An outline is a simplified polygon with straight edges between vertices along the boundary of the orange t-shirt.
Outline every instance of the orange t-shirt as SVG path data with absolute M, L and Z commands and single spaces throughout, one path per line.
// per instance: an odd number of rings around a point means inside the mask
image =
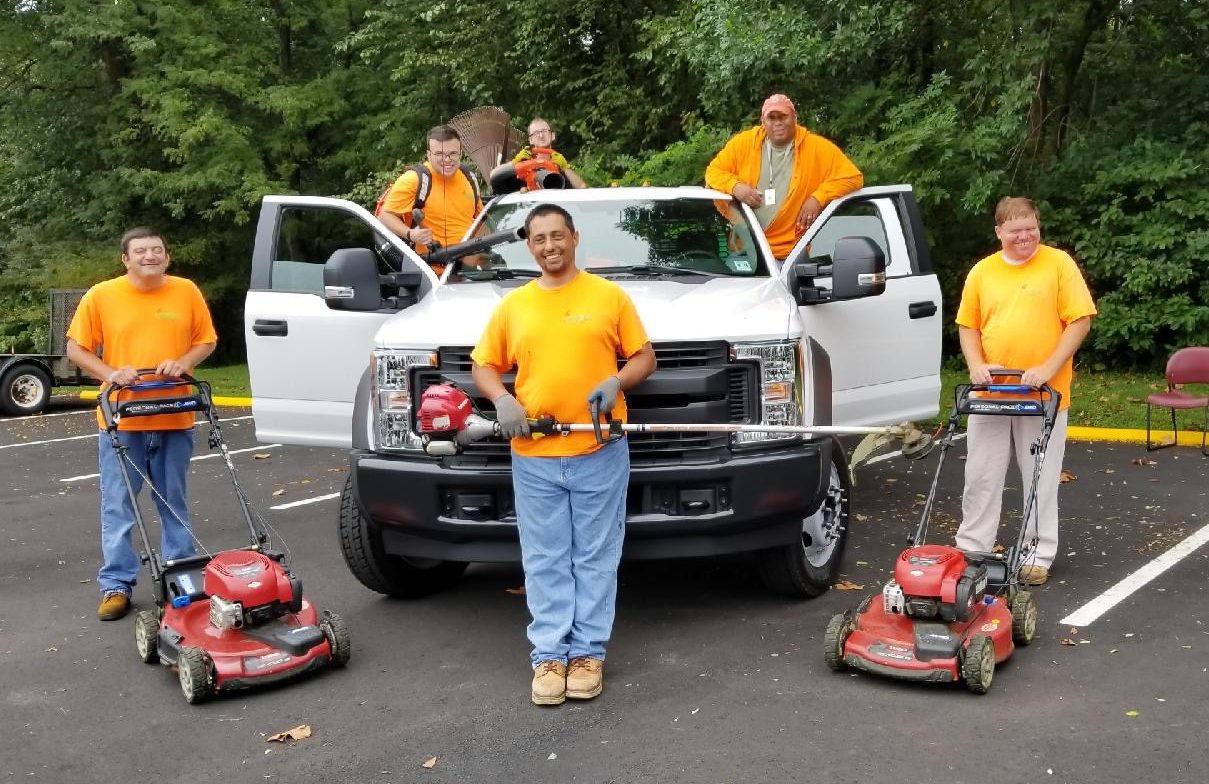
M 1011 265 L 997 252 L 979 261 L 968 274 L 956 318 L 957 325 L 979 331 L 985 361 L 1007 368 L 1025 370 L 1043 363 L 1053 352 L 1065 327 L 1080 318 L 1096 315 L 1097 310 L 1087 286 L 1075 262 L 1066 252 L 1041 244 L 1033 257 L 1023 264 Z M 1074 358 L 1065 363 L 1048 383 L 1062 395 L 1060 409 L 1069 408 Z M 1013 383 L 1013 379 L 1004 378 L 1005 383 Z
M 807 199 L 813 195 L 823 208 L 833 200 L 861 188 L 864 181 L 862 173 L 833 142 L 798 125 L 794 142 L 794 162 L 788 192 L 781 201 L 781 207 L 763 230 L 776 258 L 785 259 L 801 235 L 795 226 L 797 217 Z M 767 133 L 761 125 L 735 135 L 709 163 L 705 172 L 705 182 L 708 187 L 730 194 L 739 181 L 757 188 L 764 157 L 763 152 Z
M 434 239 L 444 247 L 461 242 L 473 221 L 483 207 L 471 181 L 460 169 L 448 178 L 434 171 L 430 164 L 424 163 L 431 176 L 430 191 L 423 206 L 424 218 L 422 227 L 432 229 Z M 383 202 L 381 209 L 396 215 L 411 226 L 411 215 L 420 181 L 418 173 L 408 168 L 392 185 Z M 428 249 L 420 245 L 416 253 L 426 253 Z
M 200 291 L 192 281 L 174 276 L 166 276 L 165 283 L 153 291 L 141 291 L 124 276 L 94 285 L 82 298 L 67 332 L 68 337 L 90 353 L 102 346 L 102 358 L 110 367 L 156 368 L 162 361 L 178 359 L 195 345 L 214 343 L 217 338 L 208 308 Z M 192 428 L 195 418 L 194 412 L 125 418 L 118 424 L 121 430 L 171 430 Z M 137 394 L 139 398 L 185 395 L 190 391 L 188 387 Z M 119 393 L 113 401 L 135 399 L 135 393 Z M 98 409 L 98 424 L 103 428 L 105 423 Z
M 543 289 L 534 280 L 508 294 L 496 308 L 483 335 L 471 355 L 474 362 L 504 373 L 516 367 L 516 396 L 530 418 L 550 415 L 562 423 L 591 423 L 587 396 L 601 381 L 618 372 L 618 357 L 630 358 L 648 342 L 647 334 L 627 293 L 615 283 L 587 272 L 579 272 L 570 282 L 556 289 Z M 599 447 L 592 432 L 512 440 L 512 448 L 518 455 L 545 457 L 575 456 L 591 453 Z M 625 422 L 627 412 L 624 395 L 620 395 L 611 416 Z

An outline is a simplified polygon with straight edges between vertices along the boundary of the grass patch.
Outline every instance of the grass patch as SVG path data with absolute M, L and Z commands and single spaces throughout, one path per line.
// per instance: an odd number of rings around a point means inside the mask
M 251 395 L 247 364 L 237 364 L 217 366 L 208 366 L 204 364 L 197 369 L 196 377 L 210 382 L 214 396 L 247 397 Z

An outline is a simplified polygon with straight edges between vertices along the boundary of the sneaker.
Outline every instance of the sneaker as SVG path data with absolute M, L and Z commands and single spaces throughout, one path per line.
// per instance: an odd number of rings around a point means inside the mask
M 570 660 L 568 667 L 566 682 L 566 697 L 573 699 L 590 699 L 599 695 L 603 687 L 603 661 L 588 657 L 577 657 Z
M 539 663 L 535 669 L 531 690 L 531 698 L 533 703 L 537 705 L 558 705 L 564 702 L 566 695 L 567 668 L 563 663 L 557 660 L 547 660 Z
M 128 613 L 130 603 L 129 598 L 124 592 L 112 591 L 104 594 L 98 609 L 98 617 L 104 621 L 121 619 Z
M 1037 586 L 1045 584 L 1049 576 L 1048 568 L 1035 565 L 1024 565 L 1020 571 L 1020 578 L 1023 583 L 1030 586 Z

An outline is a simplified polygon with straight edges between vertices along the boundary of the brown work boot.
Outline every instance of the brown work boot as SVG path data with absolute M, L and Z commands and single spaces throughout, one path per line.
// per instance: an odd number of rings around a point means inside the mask
M 1049 576 L 1048 568 L 1031 564 L 1021 567 L 1020 574 L 1020 578 L 1023 583 L 1030 586 L 1037 586 L 1045 584 Z
M 570 660 L 568 667 L 566 682 L 566 697 L 572 699 L 590 699 L 599 695 L 603 687 L 603 661 L 588 657 L 577 657 Z
M 557 660 L 546 660 L 539 663 L 534 670 L 531 692 L 532 702 L 537 705 L 558 705 L 564 702 L 566 695 L 566 682 L 567 670 L 566 665 Z
M 98 617 L 104 621 L 120 619 L 126 615 L 130 604 L 128 596 L 122 592 L 112 591 L 104 594 L 98 609 Z

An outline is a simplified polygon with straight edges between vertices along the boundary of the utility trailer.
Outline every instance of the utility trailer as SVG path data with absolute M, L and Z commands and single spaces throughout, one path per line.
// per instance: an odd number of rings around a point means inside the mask
M 66 356 L 67 339 L 66 333 L 76 309 L 86 289 L 52 289 L 49 293 L 49 352 L 45 354 L 0 354 L 0 413 L 16 416 L 35 414 L 43 411 L 49 403 L 54 386 L 96 385 L 96 381 L 87 375 Z

